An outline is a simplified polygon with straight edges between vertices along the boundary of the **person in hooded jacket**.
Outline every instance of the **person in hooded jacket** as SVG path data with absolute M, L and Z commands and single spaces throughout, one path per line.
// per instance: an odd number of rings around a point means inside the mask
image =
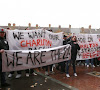
M 80 50 L 80 46 L 78 45 L 76 36 L 74 36 L 70 38 L 72 39 L 66 44 L 70 44 L 71 46 L 71 60 L 67 61 L 66 64 L 66 76 L 69 77 L 70 77 L 69 72 L 69 64 L 70 62 L 73 66 L 74 76 L 77 76 L 76 71 L 76 69 L 75 64 L 78 50 Z

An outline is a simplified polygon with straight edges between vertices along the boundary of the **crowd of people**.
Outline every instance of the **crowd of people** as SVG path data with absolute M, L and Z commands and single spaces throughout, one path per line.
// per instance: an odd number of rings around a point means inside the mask
M 86 65 L 84 66 L 89 67 L 91 64 L 91 67 L 100 66 L 100 56 L 99 58 L 95 58 L 86 60 L 83 60 L 77 61 L 76 58 L 78 50 L 80 50 L 80 47 L 78 43 L 77 42 L 77 37 L 75 36 L 68 36 L 64 35 L 63 38 L 63 45 L 70 44 L 71 46 L 71 60 L 66 61 L 62 62 L 59 63 L 55 65 L 56 64 L 52 65 L 54 64 L 46 66 L 43 67 L 43 68 L 45 71 L 45 75 L 54 74 L 54 72 L 53 67 L 56 66 L 56 69 L 60 71 L 62 73 L 66 73 L 66 77 L 70 78 L 68 77 L 70 77 L 69 72 L 69 67 L 72 66 L 73 66 L 73 72 L 74 76 L 77 76 L 76 69 L 76 65 Z M 1 78 L 0 76 L 1 80 L 1 84 L 2 88 L 3 86 L 5 87 L 10 85 L 7 83 L 6 82 L 5 75 L 7 74 L 4 72 L 2 72 L 2 54 L 4 51 L 5 50 L 9 50 L 9 45 L 6 39 L 5 38 L 5 33 L 4 29 L 0 29 L 0 72 Z M 26 73 L 26 77 L 29 77 L 30 74 L 37 75 L 34 71 L 34 69 L 29 69 L 25 70 Z M 21 71 L 17 71 L 17 74 L 15 78 L 20 78 L 21 76 Z M 13 70 L 13 72 L 9 72 L 8 77 L 9 78 L 11 78 L 13 76 L 14 72 Z M 8 28 L 6 29 L 10 30 L 10 28 Z M 24 30 L 28 30 L 28 28 L 27 28 Z M 52 30 L 50 30 L 48 31 L 52 32 Z M 51 72 L 48 72 L 49 71 Z

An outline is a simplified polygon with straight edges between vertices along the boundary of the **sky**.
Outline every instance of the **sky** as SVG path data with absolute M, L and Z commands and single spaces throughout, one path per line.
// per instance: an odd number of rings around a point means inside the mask
M 100 0 L 0 0 L 0 26 L 7 26 L 9 22 L 10 23 L 12 24 L 14 23 L 18 26 L 27 26 L 29 22 L 33 26 L 35 26 L 37 24 L 42 27 L 48 27 L 50 23 L 52 27 L 59 27 L 57 26 L 61 25 L 61 27 L 69 27 L 69 23 L 72 27 L 73 28 L 79 28 L 83 27 L 88 28 L 89 24 L 90 26 L 91 24 L 92 28 L 100 28 Z

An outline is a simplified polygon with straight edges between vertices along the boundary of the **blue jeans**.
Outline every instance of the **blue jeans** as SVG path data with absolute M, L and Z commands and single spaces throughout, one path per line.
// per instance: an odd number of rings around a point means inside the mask
M 69 65 L 71 62 L 71 60 L 68 60 L 66 63 L 66 74 L 69 74 Z M 72 63 L 73 67 L 74 74 L 75 72 L 76 74 L 75 62 L 74 60 Z
M 94 59 L 87 59 L 86 61 L 85 59 L 86 64 L 89 65 L 90 61 L 91 60 L 91 65 L 94 65 Z

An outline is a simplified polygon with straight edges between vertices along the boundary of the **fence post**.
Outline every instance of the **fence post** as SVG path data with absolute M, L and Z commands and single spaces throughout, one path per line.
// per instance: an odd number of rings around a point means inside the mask
M 84 27 L 81 27 L 81 33 L 86 33 L 84 31 Z
M 91 30 L 91 25 L 89 25 L 89 32 L 92 33 Z
M 8 23 L 8 27 L 11 28 L 11 23 Z
M 36 29 L 38 29 L 38 24 L 36 24 Z
M 31 23 L 29 23 L 28 25 L 29 29 L 31 27 Z
M 49 24 L 49 31 L 51 28 L 51 24 Z
M 14 30 L 16 25 L 15 24 L 14 22 L 13 25 L 12 29 Z
M 61 30 L 61 25 L 59 25 L 59 30 Z
M 71 25 L 69 23 L 69 33 L 71 33 Z

